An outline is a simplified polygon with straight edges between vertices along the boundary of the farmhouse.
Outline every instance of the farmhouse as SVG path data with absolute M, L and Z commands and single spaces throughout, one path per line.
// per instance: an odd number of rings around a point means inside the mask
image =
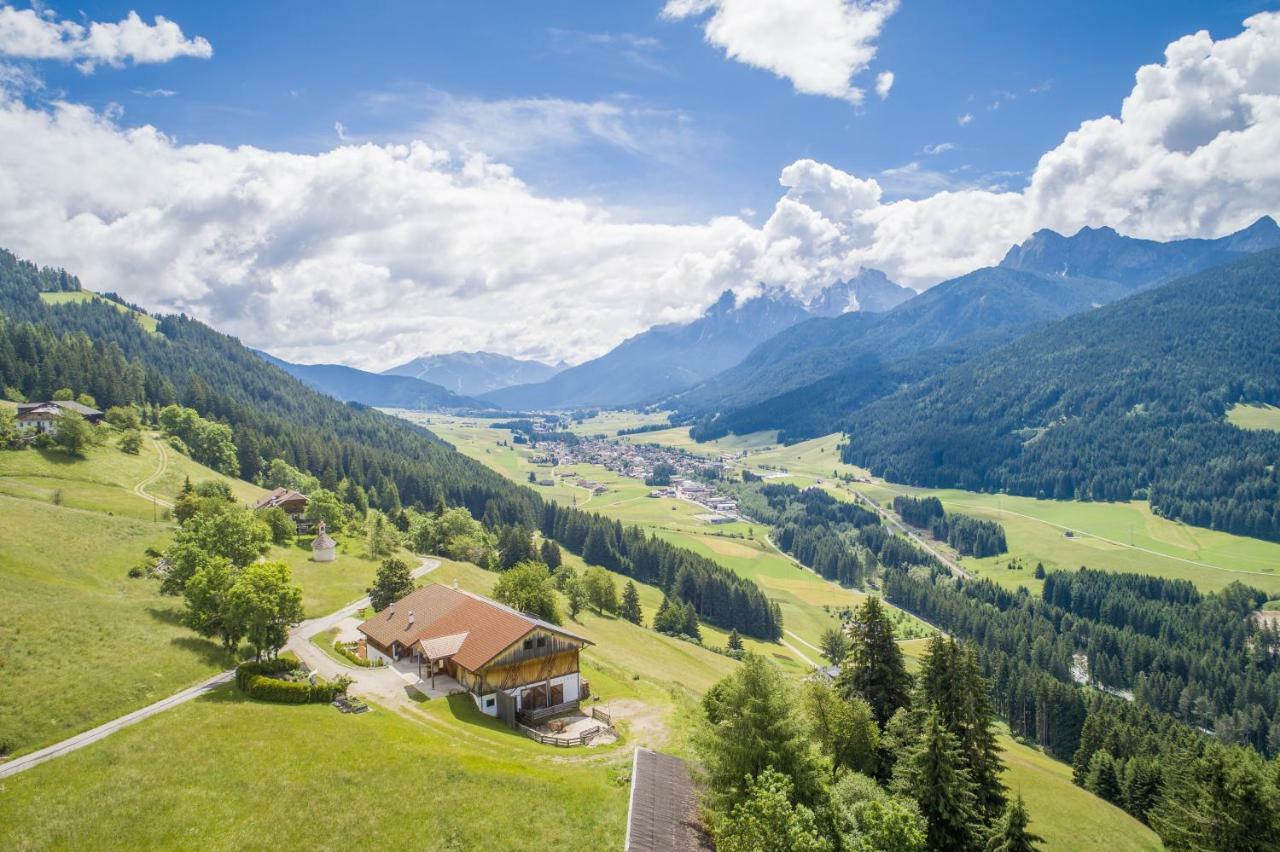
M 276 488 L 253 504 L 252 508 L 256 511 L 277 507 L 282 509 L 295 523 L 299 532 L 308 532 L 311 525 L 304 515 L 309 499 L 306 495 L 292 489 Z
M 573 633 L 479 595 L 433 583 L 409 594 L 358 626 L 365 639 L 368 659 L 397 663 L 407 661 L 417 666 L 421 677 L 435 679 L 442 675 L 453 679 L 470 694 L 481 712 L 514 724 L 517 714 L 531 720 L 575 708 L 587 690 L 579 671 L 579 651 L 591 642 Z
M 64 412 L 73 411 L 80 414 L 90 423 L 97 424 L 103 419 L 103 413 L 96 409 L 74 401 L 60 400 L 54 401 L 21 404 L 18 406 L 17 421 L 19 428 L 35 430 L 42 433 L 50 431 Z

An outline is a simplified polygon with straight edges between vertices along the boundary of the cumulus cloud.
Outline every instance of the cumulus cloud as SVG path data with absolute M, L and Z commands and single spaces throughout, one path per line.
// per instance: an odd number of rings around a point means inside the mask
M 0 97 L 0 244 L 42 263 L 65 265 L 97 289 L 112 290 L 150 307 L 187 311 L 285 357 L 381 367 L 418 353 L 480 348 L 555 359 L 592 357 L 653 323 L 690 319 L 727 287 L 747 296 L 767 284 L 805 296 L 870 266 L 918 289 L 997 261 L 1009 247 L 1043 226 L 1069 233 L 1089 224 L 1153 239 L 1218 236 L 1280 211 L 1280 13 L 1248 18 L 1243 33 L 1216 41 L 1201 32 L 1171 43 L 1162 63 L 1141 68 L 1117 115 L 1087 121 L 1042 157 L 1019 191 L 947 187 L 922 197 L 892 200 L 892 181 L 933 179 L 919 164 L 867 178 L 806 158 L 780 170 L 780 197 L 757 226 L 736 215 L 680 226 L 636 222 L 590 201 L 541 195 L 493 157 L 440 143 L 346 144 L 312 156 L 206 144 L 181 144 L 150 127 L 126 127 L 118 114 L 11 94 Z
M 887 98 L 893 86 L 895 77 L 892 71 L 885 71 L 878 74 L 876 79 L 875 90 L 879 98 L 883 100 Z
M 927 155 L 934 156 L 943 154 L 956 148 L 956 144 L 949 142 L 942 142 L 944 143 L 928 144 L 921 151 Z
M 161 16 L 156 16 L 153 24 L 147 24 L 132 10 L 119 22 L 89 22 L 87 26 L 71 20 L 59 20 L 52 12 L 40 13 L 32 9 L 21 10 L 5 5 L 0 7 L 0 56 L 19 59 L 52 60 L 74 63 L 83 73 L 90 73 L 101 64 L 119 68 L 127 63 L 140 64 L 164 63 L 181 57 L 211 58 L 213 48 L 204 37 L 186 38 L 179 25 Z
M 867 69 L 876 52 L 875 42 L 888 18 L 897 9 L 897 0 L 667 0 L 661 15 L 670 20 L 699 18 L 710 12 L 704 24 L 705 40 L 723 49 L 730 59 L 767 70 L 790 81 L 797 92 L 832 97 L 858 104 L 864 100 L 864 90 L 852 84 L 852 78 Z M 892 74 L 886 71 L 876 81 L 877 94 L 884 98 L 892 84 Z
M 956 120 L 958 125 L 963 126 L 972 122 L 973 118 L 972 113 L 967 112 L 957 116 Z

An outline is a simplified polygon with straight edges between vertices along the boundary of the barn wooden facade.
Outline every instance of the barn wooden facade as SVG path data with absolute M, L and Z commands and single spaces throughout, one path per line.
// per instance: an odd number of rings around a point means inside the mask
M 513 722 L 516 714 L 535 717 L 572 709 L 585 694 L 585 685 L 580 678 L 579 653 L 590 641 L 564 629 L 481 596 L 434 583 L 413 592 L 360 625 L 369 658 L 416 665 L 419 674 L 435 686 L 438 677 L 452 678 L 472 696 L 481 712 Z

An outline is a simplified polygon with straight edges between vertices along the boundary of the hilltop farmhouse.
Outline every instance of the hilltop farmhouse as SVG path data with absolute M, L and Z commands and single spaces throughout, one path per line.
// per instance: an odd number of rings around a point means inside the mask
M 405 661 L 417 666 L 420 677 L 431 679 L 433 689 L 443 687 L 437 680 L 450 679 L 471 695 L 480 711 L 514 725 L 517 715 L 530 721 L 574 709 L 589 690 L 580 677 L 579 651 L 591 642 L 583 637 L 479 595 L 433 583 L 411 593 L 359 625 L 368 659 L 403 665 Z
M 41 433 L 50 432 L 64 412 L 71 411 L 82 415 L 89 423 L 98 424 L 104 417 L 103 412 L 75 401 L 65 400 L 18 404 L 16 423 L 23 429 L 33 429 Z

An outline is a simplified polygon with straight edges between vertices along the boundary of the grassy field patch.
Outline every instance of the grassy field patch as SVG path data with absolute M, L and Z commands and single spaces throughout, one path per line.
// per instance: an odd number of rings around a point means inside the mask
M 1280 431 L 1280 407 L 1264 404 L 1236 404 L 1227 413 L 1227 421 L 1243 429 Z

